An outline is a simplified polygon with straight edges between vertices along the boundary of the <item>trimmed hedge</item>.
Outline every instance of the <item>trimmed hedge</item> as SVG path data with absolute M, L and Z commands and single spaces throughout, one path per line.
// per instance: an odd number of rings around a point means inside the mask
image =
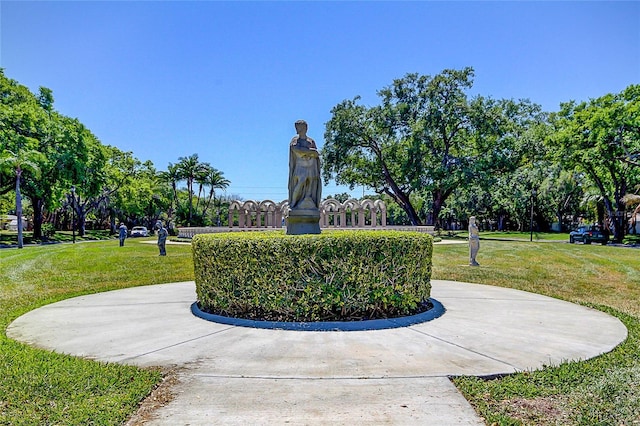
M 289 235 L 272 232 L 235 232 L 216 234 L 200 234 L 193 237 L 192 244 L 197 295 L 200 309 L 206 312 L 232 317 L 276 321 L 303 321 L 354 320 L 395 317 L 413 314 L 425 309 L 430 292 L 432 237 L 425 233 L 393 231 L 326 231 L 318 235 Z

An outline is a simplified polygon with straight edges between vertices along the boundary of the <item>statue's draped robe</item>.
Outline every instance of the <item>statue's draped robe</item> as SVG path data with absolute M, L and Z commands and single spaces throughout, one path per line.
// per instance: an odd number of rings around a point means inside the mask
M 315 142 L 310 138 L 302 139 L 296 135 L 292 140 L 290 146 L 289 171 L 289 181 L 288 185 L 289 193 L 289 209 L 319 209 L 321 198 L 321 192 L 322 188 L 320 176 L 320 161 Z

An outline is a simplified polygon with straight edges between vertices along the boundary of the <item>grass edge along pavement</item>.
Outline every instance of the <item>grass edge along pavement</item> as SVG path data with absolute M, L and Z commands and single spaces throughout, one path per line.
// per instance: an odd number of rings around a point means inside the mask
M 127 240 L 125 247 L 119 248 L 117 240 L 84 244 L 63 244 L 0 250 L 0 378 L 0 425 L 43 424 L 89 424 L 116 425 L 125 422 L 163 378 L 163 372 L 158 369 L 147 369 L 88 360 L 49 352 L 12 341 L 6 337 L 6 329 L 12 320 L 37 307 L 75 296 L 141 285 L 192 280 L 193 272 L 189 246 L 172 246 L 168 257 L 159 258 L 155 244 L 141 244 L 145 239 Z
M 590 305 L 620 319 L 629 331 L 628 338 L 611 352 L 583 362 L 566 362 L 540 371 L 519 373 L 497 378 L 459 377 L 452 378 L 453 382 L 488 424 L 509 425 L 525 424 L 530 425 L 553 424 L 590 425 L 617 425 L 640 424 L 640 408 L 637 403 L 640 392 L 640 368 L 632 358 L 637 357 L 640 340 L 640 321 L 636 318 L 604 306 Z
M 455 382 L 490 424 L 631 424 L 639 418 L 637 403 L 640 398 L 640 348 L 638 344 L 640 309 L 640 268 L 637 250 L 612 247 L 487 241 L 482 243 L 478 259 L 482 267 L 468 268 L 468 248 L 464 244 L 434 246 L 434 279 L 448 279 L 517 288 L 577 302 L 589 302 L 621 318 L 629 330 L 629 338 L 615 350 L 592 360 L 489 380 L 456 377 Z M 193 280 L 190 246 L 171 246 L 167 258 L 159 258 L 154 244 L 141 244 L 137 240 L 127 240 L 125 248 L 119 249 L 116 241 L 85 244 L 30 247 L 22 250 L 0 250 L 0 424 L 120 424 L 135 411 L 138 403 L 161 379 L 160 372 L 95 362 L 49 353 L 8 340 L 4 332 L 11 320 L 27 311 L 54 301 L 82 294 L 147 284 Z M 147 371 L 151 372 L 151 380 L 135 381 Z M 73 398 L 79 390 L 83 392 L 82 398 Z M 89 380 L 100 375 L 98 384 Z M 14 361 L 23 362 L 16 367 Z
M 447 279 L 510 287 L 571 301 L 604 311 L 619 318 L 628 329 L 628 338 L 611 352 L 584 362 L 567 362 L 560 365 L 533 372 L 524 372 L 497 378 L 456 377 L 453 381 L 489 425 L 545 425 L 549 424 L 620 425 L 640 424 L 640 314 L 640 261 L 637 250 L 629 248 L 520 242 L 486 241 L 482 242 L 478 259 L 482 266 L 478 268 L 451 268 L 453 258 L 463 262 L 468 256 L 466 247 L 460 245 L 442 246 L 434 248 L 434 279 Z

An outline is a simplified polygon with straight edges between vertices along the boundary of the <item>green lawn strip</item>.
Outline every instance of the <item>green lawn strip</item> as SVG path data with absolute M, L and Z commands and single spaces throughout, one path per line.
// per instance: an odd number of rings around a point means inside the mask
M 531 239 L 535 242 L 569 242 L 569 233 L 541 232 L 534 232 L 532 233 L 524 231 L 482 231 L 480 234 L 480 240 L 520 241 L 530 241 Z M 450 238 L 457 239 L 468 239 L 468 231 L 455 231 L 451 232 L 443 231 L 441 236 L 446 239 Z
M 161 379 L 162 375 L 161 371 L 85 360 L 35 349 L 1 338 L 0 343 L 0 373 L 2 377 L 0 384 L 0 423 L 13 425 L 24 424 L 71 424 L 75 425 L 88 424 L 122 424 Z
M 459 377 L 452 380 L 489 424 L 525 424 L 536 425 L 553 423 L 588 425 L 621 425 L 640 420 L 640 345 L 640 322 L 636 318 L 603 306 L 594 306 L 617 317 L 627 326 L 629 333 L 627 340 L 611 352 L 584 362 L 569 362 L 553 367 L 548 367 L 540 371 L 518 373 L 498 379 L 486 380 L 474 377 Z
M 59 231 L 43 239 L 33 239 L 33 233 L 26 231 L 23 234 L 23 241 L 25 245 L 34 244 L 51 243 L 72 242 L 74 238 L 72 231 Z M 76 233 L 75 238 L 76 242 L 115 239 L 116 235 L 111 234 L 108 230 L 87 230 L 84 236 L 81 236 Z M 13 245 L 17 245 L 17 231 L 0 230 L 0 244 Z
M 562 241 L 569 242 L 569 233 L 537 232 L 532 233 L 528 232 L 512 232 L 494 231 L 492 232 L 481 232 L 480 236 L 483 239 L 489 239 L 523 241 L 530 241 L 531 239 L 534 241 Z
M 22 250 L 12 249 L 0 250 L 0 374 L 0 425 L 35 424 L 83 425 L 88 424 L 113 425 L 122 424 L 135 410 L 138 405 L 162 379 L 162 373 L 156 369 L 145 369 L 110 363 L 96 362 L 48 352 L 15 342 L 6 337 L 6 328 L 13 319 L 28 311 L 49 303 L 79 295 L 141 285 L 192 280 L 194 276 L 189 246 L 171 246 L 167 257 L 160 258 L 155 244 L 144 244 L 141 240 L 129 241 L 120 249 L 116 240 L 102 242 L 28 247 Z
M 637 250 L 627 248 L 524 243 L 484 242 L 477 259 L 483 265 L 479 268 L 463 267 L 469 256 L 464 246 L 438 246 L 434 248 L 434 279 L 449 279 L 511 287 L 585 304 L 618 317 L 628 328 L 628 339 L 611 352 L 584 362 L 570 362 L 538 371 L 521 373 L 490 380 L 472 377 L 457 377 L 453 381 L 489 424 L 510 425 L 524 424 L 529 425 L 571 424 L 590 425 L 623 425 L 640 423 L 640 299 L 640 261 Z

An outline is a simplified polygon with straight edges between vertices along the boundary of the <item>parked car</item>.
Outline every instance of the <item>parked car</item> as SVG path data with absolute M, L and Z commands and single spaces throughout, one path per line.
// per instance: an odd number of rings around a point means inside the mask
M 148 235 L 148 230 L 146 227 L 142 226 L 134 226 L 131 231 L 131 237 L 147 237 Z
M 570 243 L 575 243 L 579 241 L 585 244 L 591 244 L 592 242 L 601 243 L 602 245 L 606 245 L 609 239 L 609 232 L 603 229 L 597 225 L 586 225 L 578 227 L 576 230 L 570 232 Z

